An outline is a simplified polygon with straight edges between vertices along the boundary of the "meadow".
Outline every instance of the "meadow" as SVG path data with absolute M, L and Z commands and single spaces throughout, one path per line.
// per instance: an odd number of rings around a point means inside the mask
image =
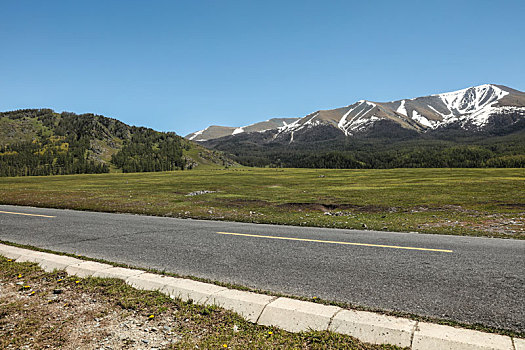
M 239 168 L 149 173 L 115 173 L 103 174 L 0 178 L 0 204 L 10 204 L 97 211 L 131 213 L 160 216 L 339 228 L 481 236 L 525 238 L 525 169 L 408 169 L 362 170 Z M 188 195 L 197 191 L 210 191 L 211 193 Z

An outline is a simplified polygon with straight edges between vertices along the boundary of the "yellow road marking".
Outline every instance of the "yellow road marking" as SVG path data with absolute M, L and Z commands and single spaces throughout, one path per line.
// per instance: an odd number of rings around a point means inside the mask
M 402 246 L 384 245 L 377 244 L 359 243 L 349 242 L 335 241 L 331 241 L 310 239 L 274 236 L 266 235 L 244 234 L 240 233 L 220 232 L 216 232 L 219 234 L 227 235 L 244 236 L 249 237 L 264 238 L 285 240 L 289 240 L 311 242 L 346 245 L 362 246 L 398 249 L 415 250 L 426 251 L 441 252 L 452 253 L 452 250 L 440 249 L 427 248 L 413 247 Z
M 28 216 L 42 217 L 51 218 L 55 218 L 56 216 L 43 215 L 37 214 L 22 213 L 16 212 L 0 211 L 0 213 L 7 214 L 21 215 Z

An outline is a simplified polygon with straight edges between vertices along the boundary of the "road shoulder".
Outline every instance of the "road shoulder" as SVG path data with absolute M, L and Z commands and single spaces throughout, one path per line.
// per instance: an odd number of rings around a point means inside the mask
M 293 332 L 303 332 L 311 330 L 330 331 L 348 335 L 372 344 L 388 344 L 417 349 L 431 348 L 436 349 L 514 349 L 514 344 L 522 344 L 523 339 L 455 327 L 419 322 L 407 319 L 364 311 L 353 310 L 349 311 L 336 306 L 328 306 L 311 302 L 248 292 L 243 292 L 207 283 L 149 273 L 142 270 L 117 268 L 112 265 L 89 261 L 0 244 L 0 255 L 18 262 L 34 262 L 47 271 L 64 270 L 71 275 L 82 277 L 96 276 L 117 278 L 136 288 L 152 291 L 158 291 L 173 298 L 178 298 L 187 302 L 194 302 L 202 305 L 219 306 L 238 314 L 247 320 L 262 325 L 276 327 Z

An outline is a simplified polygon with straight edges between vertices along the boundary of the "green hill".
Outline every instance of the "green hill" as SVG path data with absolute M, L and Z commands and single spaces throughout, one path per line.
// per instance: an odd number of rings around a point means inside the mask
M 231 160 L 223 156 L 221 152 L 208 150 L 171 132 L 159 132 L 148 128 L 131 126 L 112 118 L 91 114 L 57 113 L 50 109 L 26 109 L 0 113 L 0 176 L 48 175 L 67 174 L 121 172 L 141 172 L 164 171 L 202 167 L 227 167 L 235 164 Z

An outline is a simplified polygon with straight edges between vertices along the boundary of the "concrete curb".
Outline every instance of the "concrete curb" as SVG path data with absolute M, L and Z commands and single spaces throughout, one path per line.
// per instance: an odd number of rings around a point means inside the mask
M 339 333 L 350 335 L 363 341 L 376 344 L 382 344 L 386 343 L 403 347 L 410 347 L 417 322 L 413 320 L 389 316 L 370 312 L 350 310 L 343 310 L 334 317 L 330 326 L 329 330 Z
M 9 259 L 17 260 L 15 259 L 17 259 L 23 255 L 27 255 L 28 253 L 26 249 L 22 249 L 17 247 L 0 244 L 0 254 Z
M 163 276 L 146 272 L 139 275 L 128 277 L 125 282 L 136 289 L 145 290 L 160 291 L 166 284 L 170 280 L 176 278 L 172 277 Z
M 488 349 L 525 350 L 525 339 L 518 338 L 435 324 L 421 322 L 369 312 L 343 309 L 339 307 L 326 305 L 282 297 L 276 297 L 244 291 L 230 289 L 212 284 L 187 279 L 164 276 L 150 273 L 140 270 L 123 268 L 64 256 L 46 253 L 0 244 L 0 255 L 18 262 L 33 262 L 39 264 L 45 271 L 64 270 L 69 274 L 81 277 L 100 277 L 119 278 L 136 289 L 159 291 L 171 297 L 206 305 L 216 305 L 239 314 L 249 321 L 262 325 L 278 327 L 288 331 L 295 332 L 314 330 L 326 330 L 349 335 L 367 343 L 397 345 L 414 349 L 483 350 Z
M 513 338 L 513 339 L 515 350 L 525 350 L 525 339 L 515 338 Z
M 179 298 L 184 301 L 192 300 L 194 303 L 201 304 L 205 304 L 211 296 L 222 291 L 227 290 L 227 288 L 218 286 L 217 285 L 205 283 L 188 279 L 174 278 L 167 283 L 160 291 L 168 295 L 172 298 Z
M 467 329 L 462 329 L 441 325 L 426 323 L 419 323 L 414 336 L 412 347 L 413 350 L 434 349 L 438 350 L 443 349 L 474 349 L 513 350 L 512 338 L 496 334 L 485 333 Z
M 131 277 L 135 277 L 144 273 L 144 271 L 140 270 L 130 269 L 119 267 L 111 267 L 111 268 L 100 270 L 94 273 L 91 277 L 110 278 L 116 278 L 125 280 Z
M 25 254 L 18 256 L 15 260 L 18 262 L 31 262 L 38 263 L 42 269 L 47 272 L 51 272 L 56 269 L 61 270 L 65 269 L 69 266 L 81 263 L 84 261 L 82 260 L 66 256 L 62 256 L 46 253 L 35 251 L 31 253 Z M 21 253 L 24 251 L 20 250 L 16 253 Z
M 325 305 L 309 302 L 302 301 L 294 299 L 279 297 L 266 305 L 259 318 L 258 323 L 262 325 L 271 326 L 275 326 L 291 332 L 298 332 L 306 330 L 327 330 L 334 315 L 343 309 L 338 307 Z
M 83 261 L 83 262 L 67 266 L 65 270 L 68 274 L 73 275 L 84 278 L 85 277 L 90 277 L 94 274 L 98 272 L 112 268 L 113 266 L 106 264 L 102 264 L 97 262 L 89 261 Z
M 262 313 L 265 307 L 272 301 L 276 299 L 276 297 L 238 290 L 225 289 L 212 296 L 208 301 L 207 304 L 216 305 L 235 312 L 239 314 L 249 321 L 256 324 L 259 317 Z

